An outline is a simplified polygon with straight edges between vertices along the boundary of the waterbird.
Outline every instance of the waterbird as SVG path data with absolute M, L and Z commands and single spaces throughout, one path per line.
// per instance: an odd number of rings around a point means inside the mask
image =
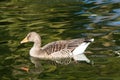
M 89 44 L 94 41 L 93 37 L 92 39 L 84 38 L 80 38 L 68 40 L 60 40 L 52 42 L 51 42 L 47 44 L 42 47 L 41 46 L 41 38 L 39 34 L 35 32 L 31 32 L 29 33 L 28 33 L 26 37 L 19 43 L 23 44 L 22 43 L 32 42 L 34 43 L 32 48 L 31 48 L 29 52 L 30 56 L 37 58 L 49 60 L 58 60 L 64 58 L 71 58 L 76 61 L 87 61 L 85 62 L 90 63 L 90 61 L 86 56 L 84 53 Z

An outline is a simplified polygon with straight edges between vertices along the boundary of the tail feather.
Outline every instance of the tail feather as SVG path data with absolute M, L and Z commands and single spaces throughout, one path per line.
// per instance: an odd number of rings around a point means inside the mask
M 75 49 L 73 52 L 73 55 L 83 54 L 86 49 L 90 43 L 91 42 L 95 41 L 93 40 L 95 39 L 88 39 L 90 40 L 86 40 L 81 44 L 77 47 Z
M 90 39 L 87 39 L 83 42 L 93 42 L 94 40 L 94 38 Z
M 90 43 L 94 41 L 94 39 L 86 39 L 83 43 L 78 46 L 73 52 L 73 59 L 77 61 L 87 61 L 85 62 L 90 63 L 90 60 L 84 55 L 86 54 L 83 54 L 86 49 Z

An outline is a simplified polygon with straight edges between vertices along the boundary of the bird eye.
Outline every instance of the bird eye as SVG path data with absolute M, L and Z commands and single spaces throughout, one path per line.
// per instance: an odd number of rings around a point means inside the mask
M 30 33 L 27 37 L 28 40 L 31 36 Z

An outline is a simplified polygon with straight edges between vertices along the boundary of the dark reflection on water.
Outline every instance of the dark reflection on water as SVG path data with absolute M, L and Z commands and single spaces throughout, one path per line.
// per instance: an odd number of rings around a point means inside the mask
M 119 62 L 120 64 L 120 59 L 118 54 L 120 49 L 120 8 L 120 0 L 63 0 L 33 0 L 26 1 L 24 0 L 4 0 L 0 1 L 0 80 L 51 80 L 49 79 L 56 80 L 71 80 L 69 79 L 75 80 L 79 79 L 84 80 L 119 80 L 120 67 Z M 29 31 L 35 31 L 39 33 L 41 35 L 42 39 L 42 45 L 44 45 L 49 42 L 57 40 L 66 39 L 78 38 L 83 37 L 93 37 L 95 38 L 95 42 L 90 45 L 86 51 L 87 58 L 88 57 L 95 62 L 95 66 L 92 66 L 83 62 L 77 63 L 71 63 L 67 65 L 57 64 L 52 61 L 47 61 L 40 60 L 39 59 L 37 65 L 35 65 L 30 60 L 28 52 L 32 45 L 32 43 L 31 43 L 20 45 L 20 41 Z M 30 70 L 26 71 L 21 68 L 25 67 Z M 39 62 L 40 61 L 41 64 L 38 64 Z

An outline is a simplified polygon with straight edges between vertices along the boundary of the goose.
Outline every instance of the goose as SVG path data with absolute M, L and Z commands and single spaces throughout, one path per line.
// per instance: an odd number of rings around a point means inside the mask
M 31 32 L 29 33 L 28 33 L 26 37 L 19 43 L 23 44 L 22 43 L 32 42 L 34 43 L 32 48 L 30 49 L 29 53 L 31 57 L 33 57 L 41 59 L 53 60 L 54 59 L 70 58 L 71 58 L 76 61 L 87 61 L 85 62 L 90 63 L 90 60 L 85 56 L 84 52 L 90 43 L 94 41 L 93 37 L 92 39 L 81 38 L 68 40 L 60 40 L 52 42 L 49 43 L 42 47 L 41 46 L 41 38 L 39 34 L 35 32 Z

